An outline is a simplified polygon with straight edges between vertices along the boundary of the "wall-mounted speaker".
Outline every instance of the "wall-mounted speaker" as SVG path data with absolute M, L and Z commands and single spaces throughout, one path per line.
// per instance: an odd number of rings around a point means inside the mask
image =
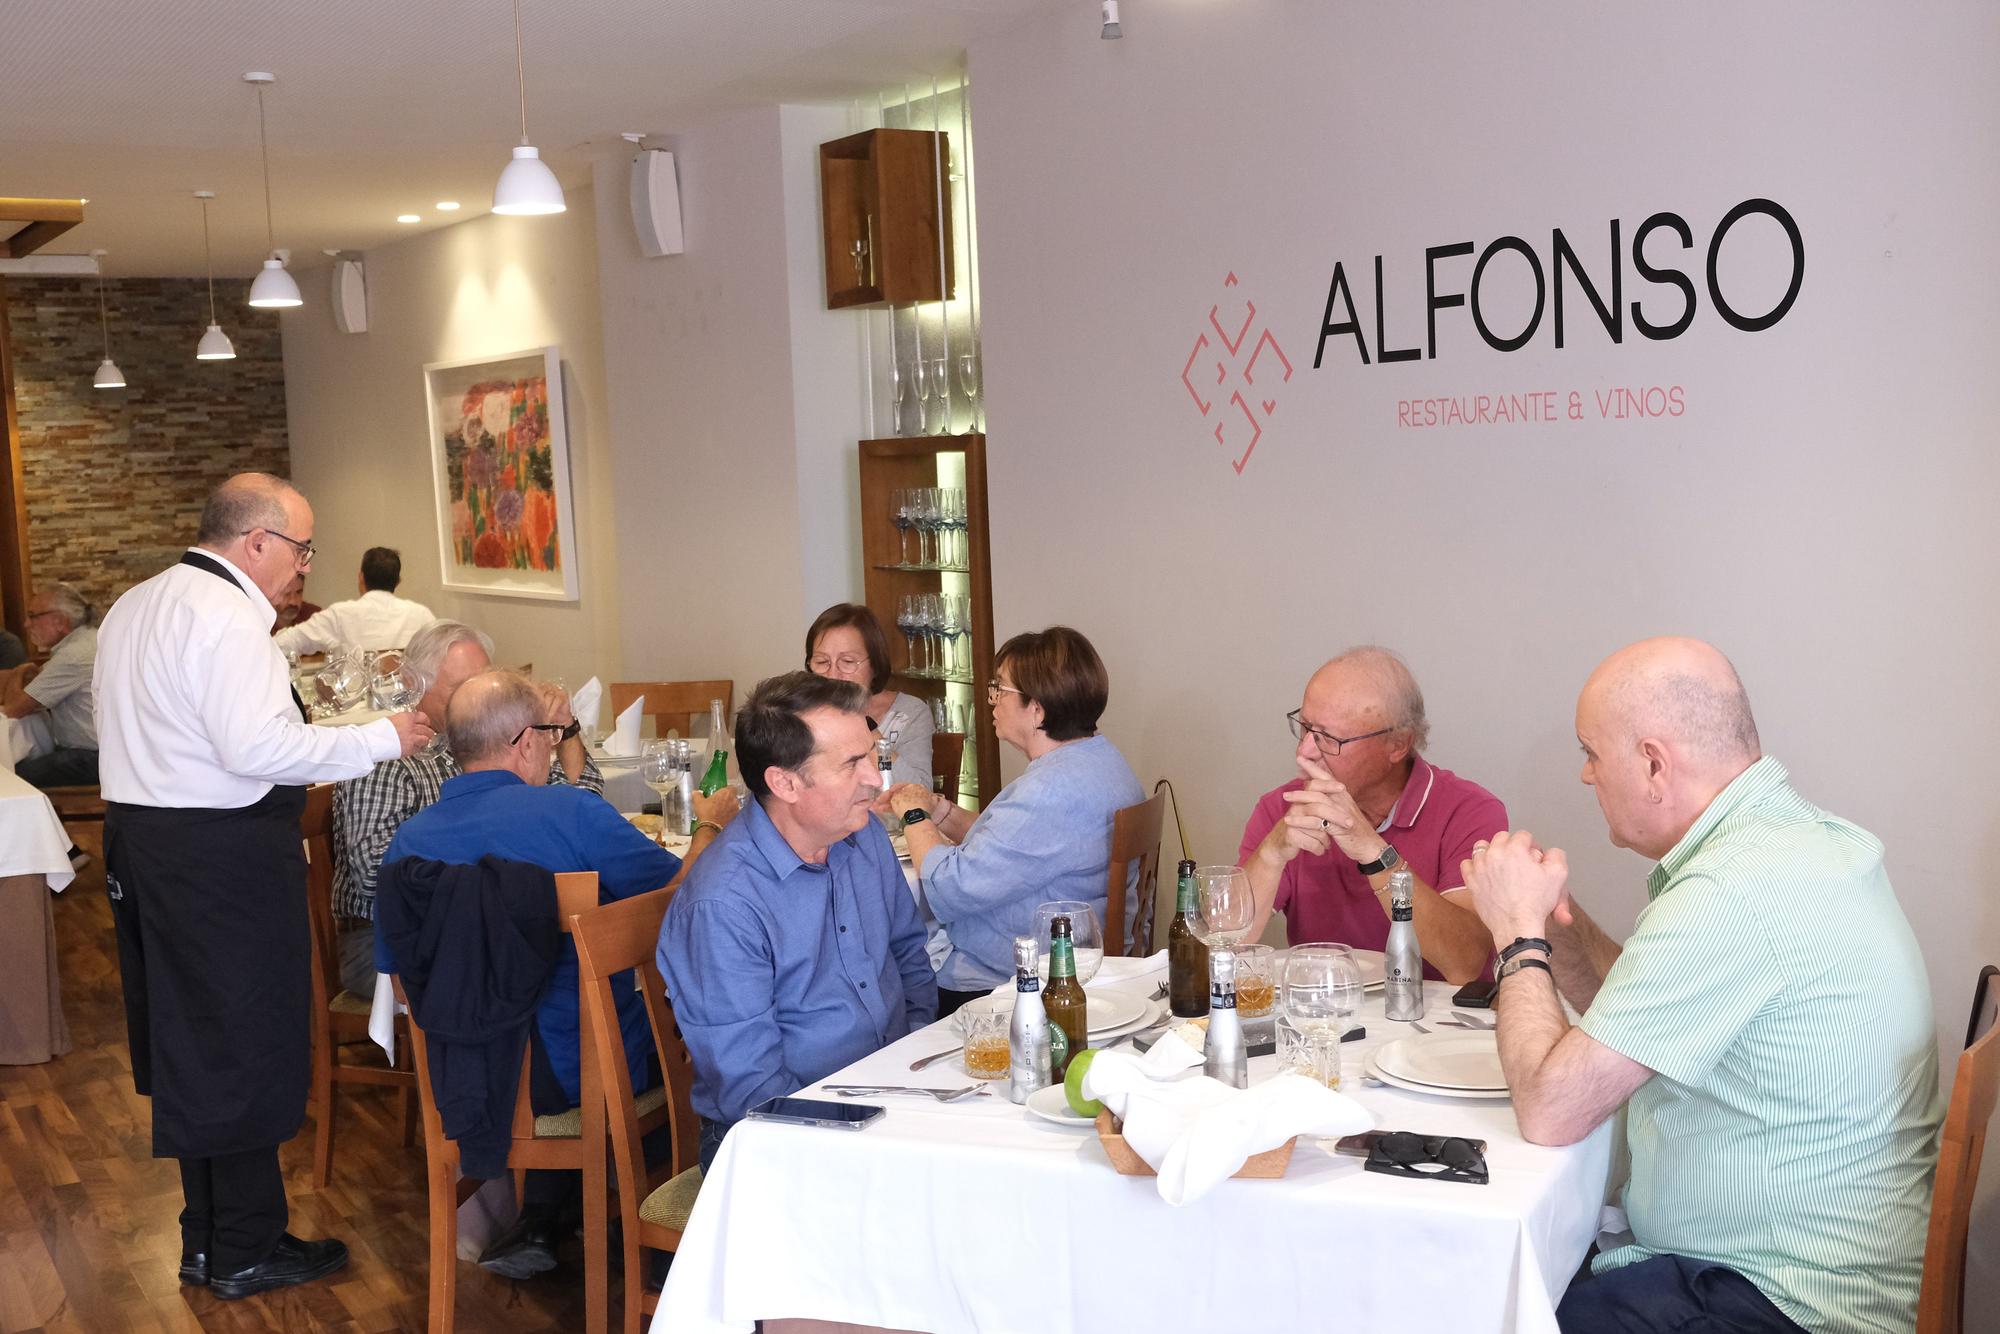
M 639 246 L 646 257 L 658 257 L 683 253 L 684 239 L 674 155 L 669 150 L 643 149 L 636 155 L 631 167 L 630 200 L 632 219 Z
M 341 258 L 336 260 L 332 268 L 331 289 L 331 310 L 336 327 L 343 333 L 352 334 L 366 333 L 368 326 L 367 296 L 363 263 L 359 260 Z

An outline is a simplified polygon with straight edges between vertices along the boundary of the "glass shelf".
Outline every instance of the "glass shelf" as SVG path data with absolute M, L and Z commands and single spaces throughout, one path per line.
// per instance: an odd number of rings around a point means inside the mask
M 970 686 L 975 683 L 970 675 L 963 673 L 944 673 L 914 669 L 906 667 L 894 673 L 905 678 L 915 680 L 933 681 Z
M 877 564 L 870 568 L 880 571 L 913 572 L 935 572 L 971 574 L 970 566 L 964 565 L 911 564 Z

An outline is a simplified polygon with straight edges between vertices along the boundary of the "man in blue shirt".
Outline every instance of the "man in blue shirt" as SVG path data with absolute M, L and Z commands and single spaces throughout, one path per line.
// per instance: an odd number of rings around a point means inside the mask
M 683 862 L 642 835 L 599 795 L 577 787 L 546 785 L 552 753 L 565 728 L 545 722 L 542 701 L 534 686 L 519 673 L 489 670 L 462 683 L 446 708 L 446 737 L 461 772 L 444 783 L 437 801 L 403 823 L 382 858 L 385 865 L 409 857 L 467 866 L 488 855 L 542 867 L 552 872 L 596 871 L 604 902 L 674 886 L 684 876 Z M 573 943 L 566 940 L 539 1006 L 531 1038 L 532 1102 L 537 1115 L 561 1113 L 579 1101 L 578 965 Z M 518 1279 L 553 1267 L 561 1212 L 578 1185 L 574 1173 L 530 1171 L 520 1221 L 480 1258 L 487 1268 Z M 642 1000 L 627 980 L 617 990 L 620 1025 L 635 1089 L 654 1083 L 647 1066 L 651 1040 Z M 736 813 L 735 795 L 726 789 L 712 798 L 697 798 L 698 823 L 686 863 L 690 866 Z
M 694 1106 L 702 1118 L 701 1163 L 708 1168 L 727 1129 L 751 1108 L 772 1097 L 791 1094 L 934 1019 L 938 989 L 925 952 L 925 930 L 890 843 L 869 809 L 880 792 L 863 691 L 852 683 L 796 672 L 761 682 L 736 718 L 736 740 L 741 772 L 756 801 L 720 837 L 671 903 L 663 923 L 657 958 L 695 1069 Z

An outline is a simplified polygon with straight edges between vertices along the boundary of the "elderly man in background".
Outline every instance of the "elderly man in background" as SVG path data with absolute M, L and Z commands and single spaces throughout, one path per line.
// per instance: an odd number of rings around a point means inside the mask
M 357 581 L 359 596 L 355 599 L 333 603 L 274 636 L 279 649 L 296 654 L 332 650 L 347 647 L 369 650 L 401 649 L 420 631 L 435 618 L 426 606 L 394 595 L 401 579 L 400 553 L 387 547 L 373 547 L 364 552 Z
M 443 786 L 461 771 L 449 748 L 434 745 L 416 754 L 383 762 L 361 777 L 338 785 L 333 803 L 333 840 L 336 851 L 333 905 L 336 922 L 342 987 L 358 996 L 370 997 L 375 980 L 374 913 L 377 877 L 385 850 L 405 821 L 437 800 Z M 463 682 L 490 669 L 493 641 L 481 631 L 457 621 L 438 620 L 416 633 L 403 656 L 402 671 L 425 691 L 416 708 L 442 735 L 449 703 Z M 535 722 L 559 728 L 543 781 L 553 785 L 574 785 L 601 795 L 604 783 L 582 740 L 565 691 L 552 683 L 533 685 L 541 710 Z
M 694 1107 L 701 1119 L 700 1165 L 710 1166 L 728 1128 L 759 1102 L 800 1089 L 934 1019 L 939 991 L 925 951 L 925 930 L 887 834 L 870 812 L 880 787 L 862 686 L 796 671 L 760 682 L 737 716 L 735 735 L 741 774 L 754 799 L 692 874 L 666 912 L 656 955 L 695 1068 Z
M 1563 1331 L 1907 1332 L 1914 1324 L 1940 1115 L 1932 1012 L 1924 961 L 1883 867 L 1880 841 L 1801 798 L 1778 760 L 1764 756 L 1742 681 L 1722 653 L 1694 639 L 1654 639 L 1616 652 L 1588 678 L 1575 712 L 1585 783 L 1593 787 L 1613 843 L 1656 862 L 1634 931 L 1620 948 L 1570 899 L 1565 855 L 1518 831 L 1478 845 L 1463 870 L 1476 908 L 1501 952 L 1497 1042 L 1522 1134 L 1533 1142 L 1563 1144 L 1580 1140 L 1627 1103 L 1632 1173 L 1622 1198 L 1634 1239 L 1594 1260 L 1595 1276 L 1573 1285 L 1557 1312 Z M 1584 1013 L 1572 1027 L 1560 999 Z
M 14 765 L 19 777 L 39 788 L 70 785 L 95 785 L 98 781 L 98 745 L 92 681 L 98 641 L 87 602 L 71 587 L 61 583 L 48 583 L 38 589 L 27 605 L 26 629 L 38 652 L 49 654 L 44 664 L 25 663 L 0 675 L 0 714 L 16 722 L 46 713 L 49 747 L 37 747 Z
M 1506 828 L 1505 807 L 1491 792 L 1422 758 L 1429 731 L 1422 693 L 1400 656 L 1369 645 L 1349 650 L 1322 666 L 1308 682 L 1300 708 L 1289 714 L 1299 777 L 1262 796 L 1244 829 L 1238 857 L 1250 880 L 1257 907 L 1249 938 L 1260 936 L 1273 910 L 1284 912 L 1290 942 L 1329 941 L 1380 951 L 1388 937 L 1390 877 L 1398 869 L 1409 869 L 1414 879 L 1413 915 L 1427 974 L 1461 984 L 1481 975 L 1490 960 L 1490 942 L 1478 917 L 1464 900 L 1459 865 L 1476 841 Z
M 403 822 L 383 857 L 385 867 L 408 857 L 465 866 L 490 856 L 559 872 L 597 871 L 602 901 L 609 902 L 677 884 L 738 810 L 732 789 L 696 799 L 697 826 L 685 863 L 651 841 L 599 796 L 574 786 L 546 784 L 558 766 L 551 753 L 572 724 L 552 721 L 546 693 L 517 672 L 489 671 L 464 681 L 446 708 L 447 736 L 456 769 L 432 803 Z M 530 1032 L 531 1102 L 536 1115 L 557 1114 L 577 1105 L 580 1093 L 578 966 L 574 943 L 564 937 L 561 958 L 551 972 Z M 576 1173 L 529 1171 L 519 1221 L 480 1257 L 481 1265 L 509 1277 L 522 1278 L 554 1268 L 564 1212 L 579 1201 Z M 654 1047 L 642 999 L 627 981 L 616 988 L 620 1027 L 635 1091 L 655 1084 L 646 1060 Z
M 212 492 L 201 515 L 197 541 L 174 565 L 123 594 L 104 619 L 93 686 L 98 714 L 107 871 L 123 983 L 134 1084 L 152 1103 L 152 1152 L 179 1160 L 184 1199 L 180 1279 L 229 1300 L 322 1277 L 346 1264 L 347 1250 L 339 1240 L 305 1241 L 291 1235 L 278 1150 L 305 1120 L 310 1052 L 310 944 L 300 823 L 306 783 L 357 777 L 376 763 L 427 745 L 432 730 L 422 716 L 405 712 L 357 727 L 309 726 L 289 689 L 285 662 L 269 637 L 275 598 L 312 559 L 313 511 L 303 496 L 280 478 L 252 473 L 233 476 Z

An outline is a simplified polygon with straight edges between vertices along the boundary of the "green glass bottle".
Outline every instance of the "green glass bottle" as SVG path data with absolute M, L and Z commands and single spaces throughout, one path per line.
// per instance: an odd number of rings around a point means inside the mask
M 1195 922 L 1198 914 L 1196 864 L 1190 860 L 1182 860 L 1178 867 L 1177 908 L 1168 934 L 1170 1008 L 1173 1015 L 1180 1018 L 1197 1018 L 1208 1014 L 1210 1006 L 1209 991 L 1209 949 L 1195 932 Z
M 1066 1074 L 1068 1062 L 1086 1048 L 1088 1031 L 1086 993 L 1076 978 L 1072 926 L 1068 915 L 1059 915 L 1051 923 L 1050 983 L 1043 995 L 1043 1003 L 1049 1022 L 1063 1033 L 1067 1045 L 1057 1042 L 1052 1050 L 1051 1079 L 1059 1082 Z
M 725 729 L 721 700 L 711 700 L 710 734 L 711 758 L 699 786 L 700 793 L 706 797 L 713 796 L 728 784 L 727 768 L 728 738 Z

